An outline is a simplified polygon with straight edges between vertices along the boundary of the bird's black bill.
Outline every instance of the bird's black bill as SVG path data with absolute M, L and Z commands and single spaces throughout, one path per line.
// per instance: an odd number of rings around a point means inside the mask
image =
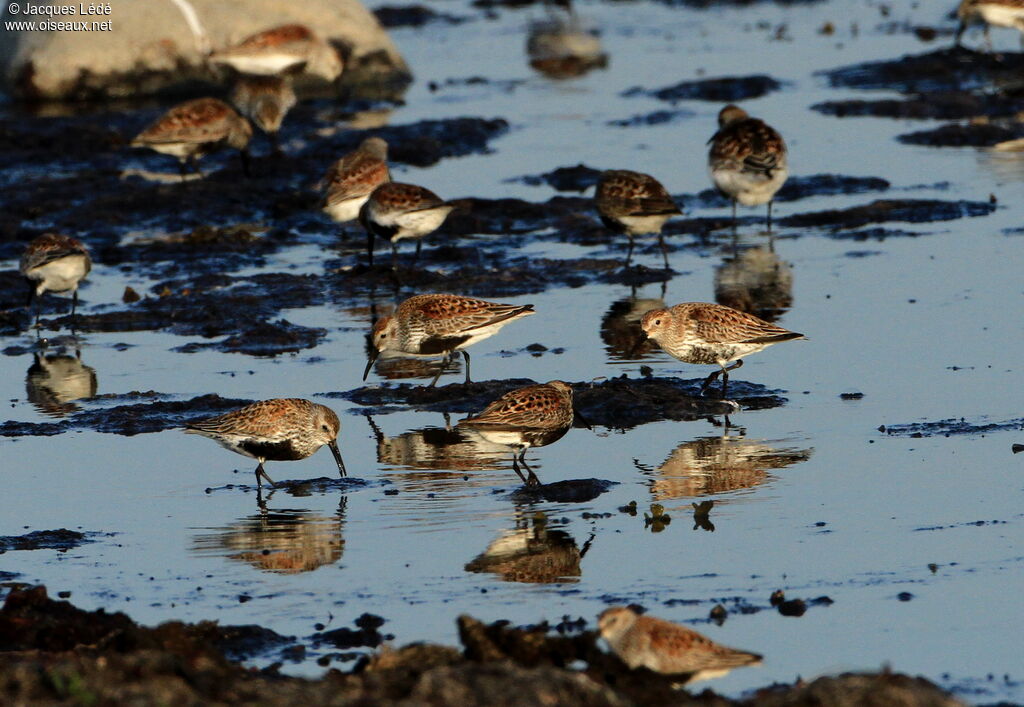
M 347 477 L 347 472 L 336 441 L 329 442 L 330 449 L 336 460 L 341 477 Z
M 592 425 L 578 410 L 574 409 L 573 413 L 576 419 L 581 423 L 588 429 L 592 431 L 593 427 Z
M 362 379 L 365 382 L 377 358 L 377 354 L 373 353 L 369 358 L 365 369 L 363 374 Z

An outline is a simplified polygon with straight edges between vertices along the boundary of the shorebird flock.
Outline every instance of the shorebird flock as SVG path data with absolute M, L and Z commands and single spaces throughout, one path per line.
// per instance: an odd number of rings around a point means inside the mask
M 225 146 L 238 151 L 248 175 L 253 124 L 269 137 L 274 151 L 279 151 L 278 131 L 297 100 L 292 79 L 300 71 L 337 81 L 344 65 L 336 50 L 306 27 L 289 25 L 263 31 L 209 56 L 210 63 L 235 73 L 230 105 L 216 98 L 197 98 L 174 106 L 135 137 L 130 144 L 176 157 L 183 182 L 191 171 L 201 177 L 199 159 Z M 358 222 L 365 232 L 367 264 L 373 268 L 376 239 L 388 240 L 392 249 L 391 270 L 397 270 L 399 241 L 414 240 L 418 256 L 424 239 L 438 229 L 457 206 L 423 186 L 391 181 L 386 141 L 371 136 L 330 166 L 322 180 L 322 211 L 339 224 Z M 380 356 L 449 358 L 461 352 L 466 368 L 465 384 L 471 383 L 469 347 L 498 333 L 502 328 L 535 313 L 532 305 L 502 304 L 453 294 L 423 293 L 405 299 L 392 314 L 373 322 L 364 382 Z M 778 343 L 806 337 L 746 312 L 715 303 L 688 302 L 643 312 L 640 326 L 648 338 L 681 363 L 718 366 L 700 386 L 700 395 L 707 395 L 720 377 L 719 397 L 726 398 L 730 372 L 741 366 L 746 357 Z M 264 467 L 267 461 L 304 460 L 326 445 L 334 455 L 340 477 L 348 475 L 338 445 L 341 423 L 333 409 L 300 398 L 264 400 L 219 416 L 189 423 L 184 431 L 208 437 L 231 451 L 256 460 L 256 488 L 274 484 Z M 731 201 L 734 228 L 737 206 L 766 206 L 765 223 L 770 232 L 773 200 L 788 178 L 788 146 L 779 131 L 734 104 L 720 110 L 717 128 L 709 140 L 707 164 L 712 184 Z M 722 646 L 694 631 L 660 619 L 639 615 L 633 608 L 612 607 L 599 616 L 599 633 L 627 666 L 701 680 L 761 661 L 759 655 Z M 513 390 L 457 424 L 462 430 L 513 450 L 512 467 L 528 487 L 540 483 L 524 457 L 528 449 L 549 444 L 563 436 L 577 419 L 571 384 L 555 380 Z M 656 235 L 666 271 L 670 264 L 662 232 L 667 221 L 684 213 L 667 189 L 653 176 L 628 169 L 610 169 L 600 175 L 594 197 L 595 211 L 606 228 L 629 239 L 625 265 L 629 268 L 637 236 Z M 93 265 L 87 248 L 80 240 L 49 232 L 28 243 L 19 268 L 30 284 L 28 307 L 47 292 L 72 294 L 71 315 L 76 311 L 79 285 Z M 993 25 L 1024 30 L 1024 0 L 961 0 L 956 43 L 971 24 Z M 429 385 L 434 387 L 444 371 L 443 364 Z
M 232 106 L 214 97 L 193 99 L 174 106 L 136 136 L 130 145 L 177 157 L 182 181 L 200 176 L 199 159 L 225 146 L 239 151 L 246 175 L 250 169 L 249 146 L 255 125 L 269 137 L 274 151 L 281 150 L 276 134 L 296 99 L 292 80 L 302 72 L 337 82 L 344 66 L 333 46 L 302 25 L 285 25 L 263 31 L 209 55 L 210 64 L 233 72 Z M 397 272 L 399 242 L 414 240 L 418 257 L 424 239 L 439 228 L 456 206 L 423 186 L 391 181 L 386 141 L 371 136 L 331 165 L 321 180 L 322 211 L 340 225 L 357 221 L 366 233 L 367 266 L 373 268 L 376 239 L 391 243 L 391 272 Z M 424 292 L 402 301 L 393 314 L 373 322 L 364 382 L 380 356 L 442 358 L 442 364 L 429 385 L 434 386 L 444 371 L 444 362 L 460 352 L 465 362 L 466 384 L 471 383 L 469 347 L 498 333 L 504 326 L 535 313 L 532 305 L 503 304 L 452 294 Z M 232 451 L 256 459 L 256 486 L 274 485 L 264 468 L 266 462 L 304 459 L 326 444 L 333 450 L 341 476 L 346 474 L 337 445 L 340 422 L 330 409 L 304 400 L 287 398 L 263 401 L 211 419 L 189 424 L 187 431 L 209 437 Z M 803 337 L 750 314 L 712 303 L 686 303 L 646 313 L 641 324 L 646 335 L 679 361 L 719 366 L 700 387 L 704 396 L 717 377 L 722 377 L 721 398 L 727 394 L 728 372 L 740 366 L 743 358 L 776 343 Z M 770 230 L 772 200 L 787 178 L 787 147 L 779 132 L 731 104 L 719 113 L 718 129 L 709 140 L 708 167 L 714 185 L 733 202 L 734 225 L 736 204 L 768 207 L 766 222 Z M 548 444 L 564 435 L 574 421 L 572 386 L 558 380 L 512 391 L 459 425 L 467 431 L 513 450 L 513 468 L 527 485 L 540 484 L 524 457 L 527 449 Z M 649 174 L 615 168 L 600 175 L 594 198 L 596 213 L 607 229 L 629 237 L 625 268 L 631 263 L 636 236 L 657 235 L 666 271 L 670 263 L 661 230 L 668 220 L 684 213 L 664 186 Z M 29 303 L 46 292 L 71 292 L 73 315 L 80 281 L 91 271 L 89 250 L 74 238 L 48 233 L 28 244 L 20 270 L 32 284 Z

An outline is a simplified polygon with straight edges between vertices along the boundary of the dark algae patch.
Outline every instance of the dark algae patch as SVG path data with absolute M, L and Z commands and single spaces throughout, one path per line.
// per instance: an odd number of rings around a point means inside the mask
M 574 389 L 574 407 L 590 424 L 617 429 L 627 429 L 650 422 L 669 419 L 692 420 L 735 412 L 741 407 L 745 409 L 766 409 L 783 405 L 787 400 L 777 391 L 772 391 L 760 385 L 739 380 L 729 380 L 729 400 L 699 396 L 702 379 L 654 378 L 629 378 L 623 376 L 598 383 L 571 383 Z M 396 405 L 404 405 L 420 410 L 455 413 L 477 412 L 508 391 L 536 383 L 527 379 L 506 379 L 465 384 L 455 383 L 431 388 L 419 385 L 401 384 L 395 386 L 365 387 L 337 394 L 367 408 L 366 413 L 375 414 Z
M 284 658 L 304 652 L 304 645 L 258 626 L 222 627 L 213 622 L 190 624 L 174 621 L 150 628 L 137 625 L 123 613 L 86 612 L 65 601 L 52 601 L 42 586 L 10 591 L 0 613 L 0 681 L 11 704 L 252 704 L 275 705 L 316 704 L 448 704 L 610 706 L 649 704 L 721 706 L 837 707 L 870 704 L 912 707 L 953 707 L 962 704 L 926 680 L 889 672 L 819 677 L 809 684 L 772 685 L 738 701 L 718 695 L 708 688 L 695 694 L 672 687 L 678 676 L 663 676 L 644 669 L 632 670 L 599 647 L 596 634 L 582 620 L 556 629 L 546 624 L 518 628 L 501 621 L 488 625 L 464 614 L 457 621 L 462 649 L 423 643 L 384 649 L 359 662 L 351 675 L 332 670 L 315 680 L 282 676 L 275 665 L 257 672 L 236 662 L 239 657 L 276 651 Z M 376 633 L 384 620 L 366 613 L 356 621 L 358 632 Z M 586 668 L 570 670 L 567 666 L 584 664 Z
M 59 423 L 33 423 L 10 421 L 0 424 L 0 436 L 12 437 L 25 436 L 48 436 L 74 430 L 85 429 L 128 436 L 182 427 L 188 421 L 217 415 L 237 409 L 254 401 L 251 400 L 222 398 L 215 394 L 208 394 L 185 401 L 161 401 L 139 402 L 107 407 L 99 407 L 73 412 Z M 151 399 L 156 394 L 128 394 L 127 398 L 136 397 Z M 103 397 L 94 399 L 101 404 Z
M 1024 69 L 1024 53 L 994 53 L 975 51 L 965 48 L 950 47 L 919 55 L 906 55 L 897 59 L 870 62 L 817 72 L 826 77 L 832 87 L 869 90 L 888 89 L 908 94 L 941 91 L 963 91 L 980 89 L 995 83 L 1015 83 Z
M 774 78 L 764 75 L 749 75 L 751 76 L 714 78 L 691 81 L 683 81 L 677 84 L 657 89 L 644 89 L 640 87 L 633 87 L 622 93 L 623 97 L 646 96 L 672 103 L 684 100 L 699 100 L 723 103 L 736 102 L 757 98 L 781 89 L 782 83 Z
M 890 436 L 907 437 L 915 438 L 959 435 L 978 436 L 993 432 L 1016 431 L 1024 430 L 1024 418 L 1018 418 L 996 422 L 981 419 L 969 420 L 965 418 L 953 418 L 938 421 L 907 423 L 879 426 L 878 431 Z
M 792 215 L 779 220 L 785 227 L 814 227 L 855 228 L 874 223 L 898 222 L 925 223 L 988 215 L 997 207 L 990 202 L 970 201 L 949 201 L 930 199 L 886 199 L 859 206 L 836 210 L 828 210 Z
M 0 536 L 0 552 L 23 550 L 53 549 L 61 551 L 66 551 L 92 541 L 86 533 L 65 529 L 34 531 L 18 536 Z

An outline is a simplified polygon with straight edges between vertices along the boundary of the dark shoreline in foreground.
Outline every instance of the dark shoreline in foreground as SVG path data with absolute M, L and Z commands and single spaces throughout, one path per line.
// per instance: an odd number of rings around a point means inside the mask
M 380 650 L 349 674 L 332 669 L 316 680 L 283 676 L 277 664 L 258 671 L 227 657 L 241 646 L 280 639 L 275 633 L 254 626 L 229 628 L 209 621 L 191 625 L 175 621 L 152 628 L 140 626 L 122 613 L 86 612 L 65 601 L 52 601 L 42 586 L 11 589 L 0 615 L 0 684 L 7 704 L 122 705 L 128 704 L 399 705 L 697 705 L 844 706 L 848 705 L 949 706 L 965 704 L 928 681 L 888 671 L 823 677 L 806 684 L 772 685 L 738 701 L 718 695 L 707 687 L 693 693 L 672 687 L 673 680 L 644 669 L 633 671 L 598 647 L 594 631 L 551 632 L 545 627 L 519 629 L 502 622 L 486 625 L 465 615 L 458 619 L 462 648 L 420 643 Z M 583 660 L 587 670 L 570 670 L 563 667 Z

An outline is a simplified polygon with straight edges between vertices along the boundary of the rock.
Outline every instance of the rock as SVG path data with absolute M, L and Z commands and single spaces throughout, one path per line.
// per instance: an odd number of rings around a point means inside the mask
M 180 5 L 194 9 L 195 32 L 176 2 L 169 0 L 138 2 L 131 0 L 109 0 L 110 15 L 79 16 L 80 4 L 68 2 L 44 3 L 26 0 L 18 16 L 11 16 L 5 3 L 3 20 L 110 22 L 110 31 L 79 31 L 17 30 L 9 33 L 0 47 L 0 71 L 5 89 L 23 100 L 76 100 L 146 95 L 167 92 L 187 92 L 203 84 L 219 84 L 229 79 L 226 73 L 212 71 L 203 60 L 208 51 L 228 47 L 256 32 L 292 22 L 307 25 L 338 49 L 346 64 L 341 85 L 359 96 L 376 97 L 403 86 L 411 77 L 408 67 L 374 15 L 357 0 L 311 0 L 299 4 L 274 0 L 248 0 L 242 12 L 237 4 L 206 0 L 184 0 Z M 46 6 L 74 10 L 74 14 L 55 16 L 25 14 L 26 8 Z M 312 87 L 302 81 L 299 89 Z

